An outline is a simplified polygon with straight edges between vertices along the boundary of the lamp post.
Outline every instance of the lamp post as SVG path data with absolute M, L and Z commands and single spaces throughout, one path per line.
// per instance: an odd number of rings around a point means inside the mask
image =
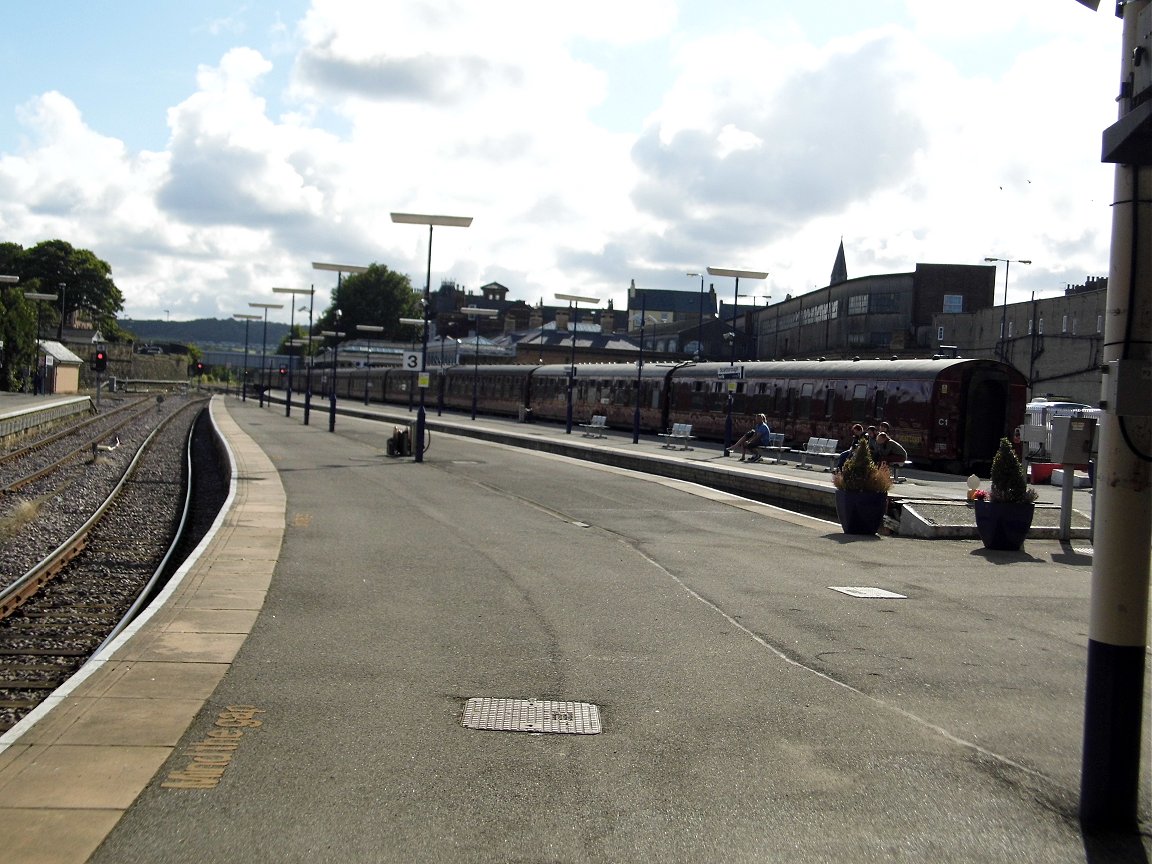
M 334 331 L 322 330 L 321 335 L 334 338 L 333 349 L 333 359 L 332 376 L 329 388 L 329 400 L 330 404 L 329 419 L 329 432 L 334 432 L 335 428 L 337 395 L 336 394 L 338 359 L 338 349 L 339 339 L 347 334 L 338 330 Z M 336 326 L 338 327 L 342 313 L 340 309 L 335 309 L 335 316 Z
M 266 372 L 267 323 L 269 310 L 282 308 L 283 304 L 266 303 L 256 302 L 249 302 L 249 307 L 263 309 L 263 318 L 264 324 L 262 342 L 262 356 L 260 371 L 261 373 L 259 395 L 259 404 L 261 408 L 264 407 L 264 380 Z
M 482 317 L 491 318 L 499 314 L 497 310 L 466 306 L 461 308 L 460 312 L 468 315 L 474 323 L 475 329 L 474 372 L 471 419 L 476 420 L 478 396 L 478 367 L 479 345 L 479 328 L 478 319 Z
M 739 292 L 739 282 L 740 278 L 762 280 L 767 278 L 767 272 L 723 268 L 719 268 L 708 266 L 707 273 L 714 276 L 729 276 L 734 277 L 735 281 L 733 311 L 733 329 L 730 362 L 730 366 L 734 373 L 736 350 L 736 321 Z M 724 447 L 723 453 L 725 457 L 729 456 L 732 440 L 734 396 L 736 385 L 734 377 L 728 377 L 728 395 L 726 411 Z
M 367 407 L 369 403 L 369 395 L 371 366 L 370 362 L 371 350 L 371 342 L 370 337 L 367 340 L 367 353 L 365 383 L 364 398 L 364 403 Z M 372 333 L 383 333 L 384 327 L 380 325 L 372 325 L 356 324 L 357 331 Z
M 58 284 L 60 295 L 60 320 L 58 326 L 57 341 L 63 342 L 63 326 L 66 310 L 66 296 L 67 284 L 63 282 Z
M 289 351 L 289 360 L 288 377 L 286 391 L 286 398 L 285 417 L 291 417 L 292 389 L 292 353 Z M 314 288 L 304 289 L 298 289 L 279 287 L 274 287 L 272 292 L 281 294 L 300 295 L 314 295 Z M 291 308 L 289 341 L 290 345 L 295 339 L 294 324 L 295 302 L 293 299 Z
M 252 320 L 260 320 L 261 315 L 242 313 L 235 313 L 232 317 L 246 321 L 245 323 L 244 363 L 242 377 L 242 401 L 246 401 L 247 390 L 248 372 L 249 334 L 249 326 Z
M 575 372 L 574 356 L 578 309 L 578 302 L 584 302 L 596 305 L 600 303 L 600 298 L 558 293 L 554 295 L 556 299 L 568 301 L 571 312 L 570 317 L 571 340 L 570 361 L 568 372 L 566 423 L 566 434 L 571 434 L 573 423 L 573 395 Z
M 23 292 L 24 299 L 37 301 L 37 324 L 34 342 L 34 360 L 36 364 L 36 369 L 34 381 L 34 391 L 36 395 L 43 395 L 44 382 L 43 374 L 40 370 L 40 364 L 39 349 L 41 334 L 43 302 L 55 302 L 59 297 L 55 294 L 36 292 Z
M 1002 311 L 1002 316 L 1000 338 L 1000 348 L 999 352 L 1001 362 L 1007 362 L 1007 338 L 1006 319 L 1007 305 L 1009 268 L 1011 263 L 1031 264 L 1033 261 L 1026 259 L 1011 259 L 995 257 L 984 257 L 985 262 L 1001 262 L 1005 263 L 1005 277 L 1004 300 Z
M 689 277 L 700 277 L 700 283 L 699 305 L 698 322 L 698 333 L 696 357 L 697 361 L 703 357 L 702 346 L 703 348 L 702 336 L 703 314 L 704 282 L 704 274 L 700 273 L 690 272 L 686 274 Z
M 415 462 L 422 462 L 424 454 L 424 442 L 426 390 L 429 384 L 427 369 L 428 328 L 432 250 L 432 235 L 434 226 L 453 227 L 469 227 L 472 221 L 472 217 L 417 214 L 392 212 L 390 217 L 394 223 L 427 225 L 429 233 L 428 238 L 427 274 L 423 295 L 422 327 L 423 325 L 421 360 L 418 383 L 420 390 L 419 406 L 417 417 Z
M 641 294 L 641 311 L 640 344 L 637 367 L 636 398 L 635 403 L 633 429 L 633 443 L 637 444 L 639 440 L 641 413 L 641 398 L 643 355 L 645 336 L 646 312 L 646 295 Z M 631 286 L 631 294 L 635 296 L 634 279 Z

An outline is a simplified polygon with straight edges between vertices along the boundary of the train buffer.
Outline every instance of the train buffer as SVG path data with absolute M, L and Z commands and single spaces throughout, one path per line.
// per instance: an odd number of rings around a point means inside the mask
M 802 450 L 793 451 L 802 455 L 801 462 L 793 467 L 809 469 L 815 466 L 808 464 L 810 460 L 828 459 L 828 464 L 824 467 L 825 471 L 831 470 L 832 464 L 839 452 L 838 439 L 810 437 Z
M 606 437 L 607 423 L 607 415 L 593 415 L 590 422 L 586 424 L 580 424 L 585 431 L 583 436 L 601 438 Z
M 678 449 L 685 450 L 693 449 L 689 446 L 688 442 L 693 439 L 692 432 L 692 424 L 674 423 L 671 429 L 665 433 L 659 433 L 661 437 L 665 439 L 664 448 L 669 449 L 676 447 L 679 442 Z

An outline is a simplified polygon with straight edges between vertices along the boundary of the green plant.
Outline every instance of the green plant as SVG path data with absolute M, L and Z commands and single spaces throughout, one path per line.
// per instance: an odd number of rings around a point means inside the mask
M 1036 500 L 1036 490 L 1028 486 L 1024 470 L 1009 439 L 1003 436 L 1000 441 L 998 450 L 992 461 L 989 500 L 993 502 L 1027 502 Z
M 872 458 L 867 439 L 862 438 L 856 446 L 852 454 L 844 464 L 840 472 L 833 475 L 833 481 L 836 488 L 848 491 L 865 491 L 881 493 L 887 493 L 892 485 L 891 475 L 886 468 L 877 465 Z

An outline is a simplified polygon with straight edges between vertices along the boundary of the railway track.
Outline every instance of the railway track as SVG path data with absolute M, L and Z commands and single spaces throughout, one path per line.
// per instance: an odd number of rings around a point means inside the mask
M 184 404 L 158 418 L 148 434 L 137 428 L 124 431 L 132 440 L 133 457 L 125 461 L 118 480 L 95 501 L 80 525 L 18 578 L 6 578 L 7 587 L 0 591 L 0 732 L 11 728 L 69 678 L 143 607 L 211 523 L 227 488 L 216 466 L 215 449 L 203 400 L 185 400 Z

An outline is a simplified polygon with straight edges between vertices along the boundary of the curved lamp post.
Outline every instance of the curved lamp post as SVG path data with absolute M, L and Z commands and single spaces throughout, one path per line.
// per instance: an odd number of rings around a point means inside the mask
M 285 417 L 291 417 L 292 390 L 293 356 L 290 351 L 289 360 L 288 377 L 286 390 Z M 314 288 L 304 289 L 298 289 L 279 287 L 274 287 L 272 292 L 282 294 L 314 296 Z M 294 330 L 294 316 L 296 309 L 294 300 L 291 309 L 289 339 L 289 345 L 293 344 L 296 338 Z M 311 325 L 311 305 L 310 308 L 310 327 Z
M 708 274 L 716 276 L 730 276 L 735 278 L 734 300 L 733 307 L 733 334 L 730 359 L 730 368 L 734 373 L 736 350 L 736 337 L 735 326 L 739 293 L 739 282 L 741 278 L 762 280 L 767 278 L 768 272 L 709 267 L 707 269 Z M 734 378 L 730 377 L 728 381 L 728 395 L 726 411 L 724 445 L 723 454 L 726 458 L 730 453 L 732 438 L 734 395 L 736 384 Z
M 568 375 L 566 421 L 566 434 L 571 434 L 573 423 L 573 393 L 575 373 L 575 365 L 574 358 L 578 308 L 578 302 L 584 302 L 596 305 L 601 302 L 600 298 L 558 293 L 554 295 L 556 299 L 568 301 L 571 312 L 570 317 L 571 340 L 570 359 Z
M 427 225 L 429 232 L 428 241 L 427 276 L 423 294 L 423 331 L 421 357 L 418 382 L 420 391 L 419 405 L 417 417 L 415 462 L 422 462 L 424 454 L 424 433 L 426 418 L 425 405 L 427 388 L 430 384 L 427 369 L 428 325 L 432 251 L 432 235 L 434 226 L 453 227 L 469 227 L 472 221 L 471 217 L 402 213 L 392 212 L 391 217 L 393 223 Z
M 339 339 L 345 336 L 345 332 L 337 331 L 321 330 L 321 335 L 334 338 L 332 375 L 329 390 L 330 409 L 329 414 L 329 432 L 335 432 L 336 407 L 337 399 L 336 391 L 337 387 L 338 353 Z M 336 309 L 334 314 L 337 328 L 342 315 L 341 309 Z
M 1008 289 L 1009 269 L 1011 263 L 1032 264 L 1030 259 L 1011 259 L 996 257 L 984 257 L 985 262 L 1005 262 L 1005 275 L 1004 298 L 1001 323 L 999 359 L 1006 364 L 1008 355 L 1007 344 L 1006 315 L 1008 300 Z
M 482 317 L 491 318 L 499 315 L 498 310 L 488 309 L 477 307 L 462 307 L 459 311 L 467 315 L 474 322 L 475 330 L 474 369 L 471 419 L 475 421 L 477 412 L 478 389 L 479 324 L 478 319 Z
M 264 408 L 265 394 L 264 380 L 266 373 L 267 322 L 269 309 L 282 309 L 284 304 L 253 302 L 249 302 L 249 307 L 263 309 L 263 317 L 264 323 L 263 328 L 261 364 L 260 373 L 259 406 Z
M 698 330 L 697 349 L 695 353 L 695 360 L 702 360 L 704 353 L 702 349 L 703 345 L 702 337 L 703 315 L 704 281 L 704 273 L 689 272 L 685 274 L 689 277 L 699 277 L 700 281 L 699 307 L 698 318 Z
M 34 391 L 36 395 L 43 395 L 44 385 L 44 374 L 40 370 L 39 344 L 41 339 L 42 316 L 43 302 L 55 302 L 58 298 L 57 294 L 34 292 L 23 292 L 24 299 L 37 301 L 37 325 L 33 352 L 36 365 L 36 371 L 34 383 Z

